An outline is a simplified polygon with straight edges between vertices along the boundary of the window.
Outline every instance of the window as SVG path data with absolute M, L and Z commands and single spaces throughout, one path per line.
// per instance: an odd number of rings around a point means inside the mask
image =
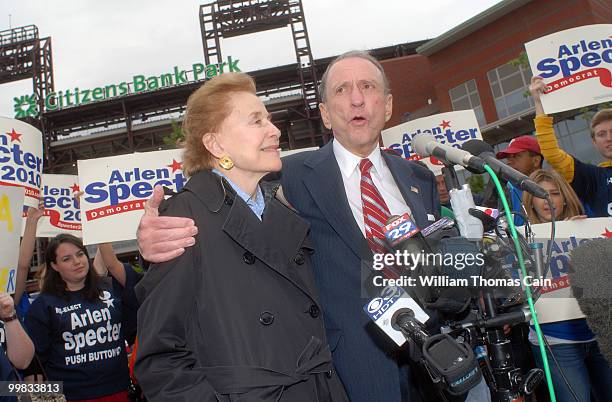
M 449 95 L 451 100 L 453 111 L 473 109 L 475 113 L 478 123 L 482 128 L 486 123 L 486 122 L 481 104 L 477 89 L 475 80 L 473 79 L 449 90 Z
M 601 156 L 595 149 L 592 144 L 590 133 L 589 121 L 581 116 L 578 115 L 558 122 L 554 124 L 554 131 L 560 148 L 584 163 L 597 164 L 603 160 Z M 510 142 L 504 142 L 494 147 L 496 153 L 503 149 L 507 148 Z M 544 168 L 551 168 L 545 161 Z M 535 136 L 535 131 L 532 132 Z
M 494 98 L 496 108 L 499 120 L 523 111 L 534 105 L 531 97 L 524 95 L 528 89 L 532 74 L 528 68 L 522 66 L 516 67 L 509 64 L 505 64 L 487 73 L 488 78 Z
M 591 141 L 590 132 L 589 121 L 580 115 L 575 116 L 575 117 L 560 121 L 554 124 L 554 130 L 559 143 L 559 147 L 579 160 L 586 163 L 597 164 L 602 161 L 602 157 L 595 149 Z

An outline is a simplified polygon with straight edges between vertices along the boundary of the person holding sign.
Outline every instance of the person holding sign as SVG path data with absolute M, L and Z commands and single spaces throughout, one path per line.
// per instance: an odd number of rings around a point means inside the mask
M 533 76 L 529 90 L 533 96 L 536 112 L 535 123 L 536 135 L 543 155 L 546 161 L 569 182 L 576 193 L 591 209 L 594 217 L 603 217 L 612 216 L 612 109 L 603 109 L 596 113 L 591 121 L 591 138 L 594 146 L 604 159 L 602 163 L 596 166 L 582 162 L 560 149 L 553 128 L 553 118 L 546 115 L 542 106 L 541 97 L 547 85 L 540 76 Z
M 34 345 L 23 328 L 17 316 L 13 298 L 8 294 L 4 292 L 0 292 L 0 320 L 4 325 L 5 339 L 6 349 L 0 359 L 0 381 L 15 381 L 11 364 L 18 369 L 24 369 L 28 366 L 34 355 Z M 4 359 L 8 357 L 8 362 Z
M 155 401 L 315 401 L 348 401 L 343 386 L 333 367 L 310 260 L 313 247 L 308 239 L 309 225 L 290 207 L 275 197 L 279 186 L 259 181 L 267 174 L 280 170 L 279 131 L 270 121 L 270 115 L 256 93 L 254 81 L 247 74 L 227 73 L 209 80 L 189 97 L 183 127 L 185 135 L 183 172 L 191 178 L 180 192 L 159 207 L 162 215 L 186 217 L 194 220 L 199 229 L 195 244 L 177 258 L 151 267 L 136 290 L 141 304 L 138 314 L 138 347 L 135 374 L 148 400 Z
M 585 317 L 571 320 L 559 320 L 540 324 L 542 331 L 573 390 L 577 394 L 580 401 L 591 401 L 590 395 L 594 394 L 599 402 L 607 399 L 606 395 L 612 395 L 612 370 L 599 349 L 595 335 L 588 326 Z M 554 171 L 538 170 L 531 174 L 530 179 L 544 188 L 550 193 L 555 212 L 555 220 L 573 220 L 586 218 L 583 208 L 576 194 L 564 179 Z M 545 200 L 533 197 L 530 193 L 523 193 L 523 201 L 530 220 L 533 224 L 550 222 L 552 218 L 552 212 Z M 558 402 L 574 402 L 573 397 L 562 377 L 557 366 L 549 359 L 550 369 Z M 539 350 L 537 337 L 532 325 L 529 336 L 537 366 L 543 369 L 543 363 Z M 558 314 L 564 313 L 560 307 Z
M 0 292 L 0 319 L 3 323 L 2 334 L 3 344 L 0 348 L 0 381 L 4 382 L 8 381 L 15 382 L 19 380 L 15 368 L 20 369 L 26 369 L 34 356 L 34 345 L 23 328 L 17 316 L 13 298 L 8 294 L 4 292 Z M 7 402 L 17 402 L 18 398 L 9 396 L 0 396 L 0 401 Z
M 80 239 L 70 234 L 61 234 L 50 240 L 45 253 L 46 270 L 40 295 L 34 301 L 26 317 L 25 324 L 36 348 L 36 352 L 50 381 L 63 381 L 66 400 L 93 400 L 102 398 L 106 401 L 129 401 L 128 394 L 129 378 L 125 339 L 133 335 L 127 332 L 135 329 L 137 303 L 133 288 L 140 277 L 131 269 L 122 266 L 108 271 L 116 276 L 108 281 L 99 277 L 91 267 L 89 256 Z
M 20 317 L 24 317 L 29 309 L 29 296 L 25 289 L 27 280 L 36 243 L 36 233 L 38 222 L 44 214 L 44 210 L 40 204 L 38 208 L 28 207 L 24 231 L 19 251 L 19 257 L 16 276 L 14 299 L 17 311 Z

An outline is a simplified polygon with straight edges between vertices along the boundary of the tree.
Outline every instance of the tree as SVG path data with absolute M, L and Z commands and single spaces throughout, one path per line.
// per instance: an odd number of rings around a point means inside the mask
M 474 174 L 472 175 L 466 179 L 466 181 L 470 187 L 470 189 L 473 195 L 476 194 L 482 194 L 484 190 L 485 185 L 485 181 L 484 180 L 483 175 L 478 174 Z
M 184 134 L 180 125 L 177 121 L 173 120 L 172 119 L 171 124 L 172 130 L 170 134 L 164 137 L 163 138 L 164 143 L 168 146 L 172 148 L 177 148 L 184 139 Z

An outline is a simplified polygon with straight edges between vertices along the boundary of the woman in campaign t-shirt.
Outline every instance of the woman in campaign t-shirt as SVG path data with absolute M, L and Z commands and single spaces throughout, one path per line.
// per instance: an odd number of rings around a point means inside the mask
M 120 265 L 119 270 L 111 270 L 112 278 L 99 278 L 91 267 L 88 254 L 80 239 L 68 234 L 60 234 L 49 242 L 45 257 L 47 267 L 41 293 L 31 306 L 25 321 L 26 326 L 35 346 L 37 354 L 50 381 L 63 381 L 66 400 L 90 400 L 104 397 L 108 401 L 128 401 L 129 376 L 125 340 L 135 328 L 137 304 L 133 289 L 139 277 L 131 268 Z

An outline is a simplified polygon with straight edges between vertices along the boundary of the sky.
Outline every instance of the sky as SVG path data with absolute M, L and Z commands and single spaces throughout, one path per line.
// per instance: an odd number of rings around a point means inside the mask
M 172 71 L 174 66 L 189 70 L 194 63 L 204 63 L 204 59 L 198 15 L 200 5 L 210 1 L 174 0 L 109 0 L 103 1 L 81 0 L 0 0 L 0 30 L 33 24 L 38 27 L 40 37 L 51 37 L 55 87 L 56 91 L 77 87 L 92 88 L 131 80 L 134 75 L 159 75 Z M 315 59 L 337 55 L 350 49 L 369 49 L 434 38 L 494 5 L 500 0 L 302 0 L 313 55 Z M 239 66 L 243 71 L 248 71 L 294 63 L 295 57 L 290 27 L 221 40 L 222 55 L 240 59 Z M 0 116 L 14 117 L 13 97 L 32 94 L 32 79 L 0 85 Z

